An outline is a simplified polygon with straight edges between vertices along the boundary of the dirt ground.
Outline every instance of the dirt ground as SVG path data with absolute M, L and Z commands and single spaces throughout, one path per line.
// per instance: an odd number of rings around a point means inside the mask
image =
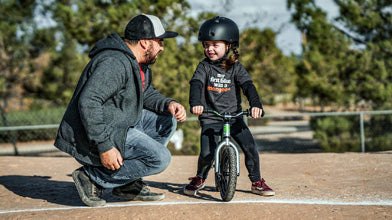
M 382 152 L 380 153 L 316 153 L 284 154 L 268 153 L 260 154 L 261 160 L 262 175 L 277 194 L 273 197 L 262 197 L 250 193 L 250 184 L 241 154 L 241 173 L 238 179 L 236 194 L 231 202 L 222 202 L 218 192 L 214 191 L 214 176 L 212 172 L 207 180 L 207 187 L 195 197 L 190 197 L 183 194 L 182 187 L 188 182 L 187 178 L 195 175 L 197 156 L 174 156 L 170 165 L 163 173 L 145 178 L 153 191 L 164 192 L 166 196 L 164 200 L 152 202 L 141 202 L 120 200 L 112 197 L 110 189 L 105 190 L 104 197 L 107 201 L 107 206 L 96 208 L 86 207 L 79 198 L 71 176 L 72 171 L 80 166 L 71 157 L 0 157 L 0 219 L 159 219 L 320 219 L 392 219 L 392 152 Z

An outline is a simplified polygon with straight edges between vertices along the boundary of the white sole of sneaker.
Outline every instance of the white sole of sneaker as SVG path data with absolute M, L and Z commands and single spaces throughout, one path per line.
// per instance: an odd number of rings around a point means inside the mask
M 258 195 L 265 196 L 274 196 L 275 194 L 275 192 L 273 191 L 263 191 L 255 189 L 251 189 L 251 192 Z
M 184 194 L 192 196 L 195 196 L 199 190 L 194 191 L 190 190 L 187 190 L 184 186 Z
M 183 192 L 184 190 L 184 194 L 192 196 L 196 196 L 196 195 L 198 192 L 199 191 L 205 187 L 205 182 L 200 188 L 194 191 L 190 190 L 187 190 L 185 185 Z
M 266 191 L 268 192 L 263 192 L 262 195 L 265 196 L 274 196 L 275 194 L 275 192 L 273 191 Z

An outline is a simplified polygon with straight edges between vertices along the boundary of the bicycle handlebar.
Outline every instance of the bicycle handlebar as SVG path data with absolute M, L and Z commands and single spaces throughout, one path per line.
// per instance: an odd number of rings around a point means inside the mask
M 222 114 L 216 111 L 212 110 L 204 110 L 203 113 L 212 113 L 224 119 L 230 119 L 239 117 L 243 115 L 246 115 L 248 118 L 250 115 L 250 110 L 248 109 L 244 110 L 246 111 L 242 111 L 235 114 L 225 113 Z

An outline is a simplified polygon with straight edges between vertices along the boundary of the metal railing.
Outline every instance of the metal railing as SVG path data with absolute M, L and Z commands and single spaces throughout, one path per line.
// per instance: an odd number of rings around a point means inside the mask
M 392 114 L 392 110 L 381 110 L 379 111 L 368 111 L 346 112 L 330 112 L 308 113 L 293 113 L 287 114 L 265 115 L 264 118 L 293 118 L 298 117 L 298 118 L 307 116 L 311 117 L 320 116 L 354 116 L 356 115 L 360 117 L 360 137 L 361 151 L 365 153 L 365 142 L 364 119 L 364 115 L 387 115 Z M 0 127 L 0 131 L 7 131 L 9 132 L 21 130 L 47 129 L 57 129 L 59 125 L 57 124 L 48 124 L 46 125 L 41 125 L 19 126 L 8 126 Z M 186 120 L 186 122 L 199 120 L 197 117 L 191 117 Z M 17 155 L 16 142 L 18 141 L 13 139 L 14 143 L 12 143 L 14 147 Z
M 385 115 L 392 114 L 392 110 L 381 110 L 377 111 L 367 111 L 347 112 L 333 112 L 313 113 L 298 113 L 288 114 L 270 115 L 266 115 L 263 117 L 268 118 L 272 118 L 293 117 L 301 117 L 308 116 L 312 117 L 319 116 L 349 116 L 358 115 L 360 118 L 360 131 L 361 147 L 361 151 L 365 153 L 365 142 L 364 121 L 364 115 Z

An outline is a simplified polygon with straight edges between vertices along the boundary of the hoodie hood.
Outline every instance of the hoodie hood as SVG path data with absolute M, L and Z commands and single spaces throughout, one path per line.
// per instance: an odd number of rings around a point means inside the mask
M 120 51 L 132 57 L 132 58 L 136 58 L 135 57 L 132 52 L 127 45 L 119 35 L 115 33 L 113 33 L 106 38 L 102 39 L 95 44 L 95 45 L 91 50 L 88 57 L 92 58 L 101 52 L 107 50 L 115 50 Z

